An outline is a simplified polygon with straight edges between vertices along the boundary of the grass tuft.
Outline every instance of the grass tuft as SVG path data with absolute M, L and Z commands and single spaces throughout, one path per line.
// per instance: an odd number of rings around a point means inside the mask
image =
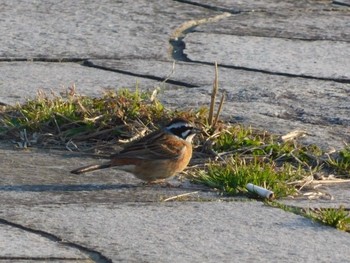
M 276 201 L 268 201 L 264 203 L 269 206 L 278 208 L 282 209 L 287 212 L 291 212 L 295 214 L 300 215 L 325 225 L 330 226 L 343 231 L 350 232 L 350 216 L 349 212 L 342 205 L 337 208 L 322 208 L 312 209 L 308 208 L 306 209 L 301 207 L 291 206 L 280 203 Z
M 327 162 L 328 165 L 335 170 L 335 172 L 339 173 L 344 175 L 344 177 L 350 177 L 350 146 L 348 145 L 346 145 L 346 146 L 344 149 L 340 150 L 336 157 L 333 157 L 329 156 L 329 158 Z
M 311 216 L 317 220 L 318 221 L 326 225 L 331 226 L 340 230 L 345 231 L 350 231 L 350 217 L 349 212 L 344 209 L 344 207 L 340 207 L 338 208 L 330 208 L 322 209 L 317 212 L 310 212 Z
M 48 95 L 40 92 L 35 99 L 29 100 L 24 104 L 6 108 L 0 115 L 1 135 L 5 136 L 8 135 L 13 136 L 13 133 L 17 133 L 21 130 L 25 129 L 30 132 L 50 133 L 67 141 L 73 138 L 78 141 L 80 136 L 84 140 L 88 134 L 97 134 L 89 139 L 111 139 L 109 135 L 116 135 L 122 137 L 128 137 L 127 134 L 131 132 L 132 128 L 128 125 L 135 121 L 139 121 L 143 123 L 156 122 L 163 117 L 167 113 L 164 107 L 158 100 L 149 101 L 150 94 L 145 92 L 139 92 L 137 89 L 134 93 L 127 89 L 122 89 L 117 92 L 108 91 L 102 97 L 96 98 L 78 95 L 72 88 L 65 97 L 54 95 Z M 110 130 L 109 134 L 102 132 Z
M 229 195 L 233 195 L 247 193 L 246 186 L 249 183 L 256 185 L 262 186 L 274 192 L 276 197 L 283 197 L 296 193 L 295 187 L 287 183 L 294 181 L 303 177 L 303 171 L 299 168 L 294 168 L 291 164 L 286 163 L 278 167 L 275 162 L 266 159 L 255 157 L 249 159 L 234 157 L 222 162 L 213 162 L 209 164 L 206 170 L 201 170 L 195 178 L 195 181 L 202 183 L 210 187 L 215 188 L 224 193 Z

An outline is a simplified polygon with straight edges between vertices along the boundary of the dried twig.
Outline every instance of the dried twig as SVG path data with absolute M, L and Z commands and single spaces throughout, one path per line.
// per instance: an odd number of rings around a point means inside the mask
M 176 61 L 174 59 L 172 66 L 172 68 L 170 72 L 161 83 L 161 84 L 165 84 L 175 72 Z M 152 102 L 156 101 L 157 96 L 160 91 L 161 91 L 161 87 L 160 86 L 156 86 L 151 95 L 150 100 Z
M 215 127 L 219 118 L 219 116 L 221 112 L 222 108 L 225 98 L 225 93 L 222 94 L 222 95 L 218 109 L 213 123 L 212 126 Z
M 216 97 L 218 89 L 218 71 L 217 62 L 215 62 L 215 76 L 213 84 L 213 88 L 212 90 L 210 106 L 208 119 L 208 123 L 211 127 L 213 125 L 213 121 L 214 109 Z
M 285 142 L 296 139 L 300 137 L 303 137 L 307 135 L 311 135 L 304 130 L 295 130 L 293 131 L 292 131 L 282 136 L 281 135 L 281 139 Z
M 70 139 L 65 145 L 65 147 L 68 151 L 73 152 L 73 151 L 70 146 L 71 144 L 76 150 L 80 151 L 79 147 L 74 143 L 72 139 Z
M 330 179 L 326 180 L 328 179 L 322 180 L 315 180 L 311 183 L 318 184 L 333 184 L 346 183 L 350 183 L 350 179 L 340 179 L 336 178 L 334 179 Z
M 175 72 L 176 61 L 174 60 L 173 62 L 171 71 L 162 82 L 162 83 L 166 83 Z
M 199 192 L 197 191 L 193 191 L 195 192 L 191 192 L 178 195 L 167 198 L 163 200 L 165 202 L 174 200 L 184 197 L 191 195 L 196 194 Z

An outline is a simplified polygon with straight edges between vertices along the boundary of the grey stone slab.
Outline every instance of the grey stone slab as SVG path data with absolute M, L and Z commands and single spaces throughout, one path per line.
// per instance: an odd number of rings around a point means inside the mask
M 51 259 L 53 258 L 45 259 L 40 258 L 36 259 L 23 259 L 16 258 L 12 259 L 0 259 L 0 262 L 3 263 L 13 262 L 20 263 L 38 263 L 36 262 L 40 261 L 40 263 L 69 263 L 73 262 L 86 263 L 92 263 L 91 259 L 85 259 L 87 260 L 81 259 Z
M 0 199 L 2 204 L 9 203 L 27 205 L 35 204 L 98 203 L 147 202 L 157 202 L 176 195 L 187 193 L 193 193 L 187 199 L 192 200 L 214 200 L 218 198 L 217 194 L 197 185 L 189 184 L 187 180 L 176 180 L 170 182 L 181 187 L 170 188 L 154 185 L 146 186 L 130 174 L 112 169 L 108 169 L 81 175 L 72 175 L 68 171 L 80 166 L 105 161 L 89 157 L 85 157 L 78 153 L 69 153 L 65 151 L 31 148 L 24 150 L 15 150 L 12 145 L 2 143 L 0 149 L 0 164 L 1 168 L 0 185 Z M 312 206 L 312 207 L 337 206 L 343 205 L 349 207 L 349 201 L 348 184 L 336 184 L 334 185 L 326 185 L 318 190 L 331 195 L 333 199 L 327 195 L 325 199 L 307 200 L 307 196 L 285 201 L 286 203 L 305 207 Z
M 96 2 L 92 1 L 47 1 L 39 3 L 35 2 L 9 1 L 1 3 L 0 16 L 1 16 L 0 25 L 2 29 L 2 36 L 0 40 L 0 58 L 22 58 L 26 59 L 35 58 L 126 58 L 158 58 L 167 59 L 169 46 L 168 40 L 173 31 L 183 23 L 189 20 L 212 16 L 218 14 L 218 12 L 190 5 L 186 5 L 173 1 L 148 1 L 115 1 L 105 0 Z
M 349 20 L 350 14 L 350 9 L 332 10 L 313 10 L 305 9 L 291 10 L 287 8 L 279 10 L 272 9 L 264 11 L 254 12 L 245 12 L 234 15 L 214 23 L 200 25 L 193 31 L 198 32 L 218 35 L 220 34 L 242 36 L 257 36 L 271 38 L 296 39 L 300 39 L 312 41 L 317 40 L 342 41 L 350 42 Z M 293 1 L 297 3 L 302 3 L 305 1 Z M 210 37 L 208 44 L 212 41 Z
M 236 12 L 231 16 L 218 22 L 200 25 L 193 30 L 206 33 L 247 36 L 275 37 L 292 39 L 345 41 L 349 42 L 350 38 L 349 24 L 350 10 L 344 1 L 343 5 L 336 5 L 329 1 L 278 1 L 274 0 L 260 1 L 238 1 L 220 0 L 215 2 L 215 6 L 211 1 L 190 1 L 201 6 L 210 6 L 214 9 L 217 8 L 223 11 L 229 12 L 232 10 Z
M 336 82 L 301 78 L 294 78 L 227 68 L 219 68 L 219 75 L 220 90 L 228 94 L 222 114 L 225 119 L 235 121 L 275 133 L 284 134 L 294 129 L 306 129 L 313 135 L 306 138 L 307 143 L 311 142 L 326 147 L 333 146 L 337 148 L 343 147 L 343 141 L 350 141 L 350 136 L 348 128 L 349 122 L 349 108 L 348 97 L 349 85 Z M 169 78 L 174 82 L 183 85 L 198 86 L 198 88 L 185 88 L 176 84 L 164 84 L 151 78 L 165 79 L 172 70 L 172 63 L 153 60 L 89 60 L 91 66 L 100 66 L 120 72 L 109 71 L 83 66 L 77 63 L 66 63 L 12 62 L 0 63 L 0 102 L 11 104 L 23 102 L 28 98 L 33 98 L 40 88 L 48 93 L 52 90 L 57 93 L 65 92 L 67 87 L 75 84 L 77 92 L 84 95 L 101 96 L 104 89 L 117 89 L 121 87 L 127 87 L 134 88 L 137 84 L 141 90 L 152 90 L 156 87 L 162 88 L 159 98 L 169 108 L 188 109 L 209 106 L 211 88 L 215 67 L 193 63 L 176 63 L 175 72 Z
M 107 170 L 80 176 L 68 174 L 70 169 L 80 165 L 100 161 L 95 159 L 77 157 L 60 151 L 32 149 L 24 150 L 12 150 L 9 145 L 2 144 L 0 150 L 1 159 L 0 200 L 0 218 L 27 228 L 46 232 L 67 242 L 83 246 L 115 261 L 143 261 L 176 262 L 184 261 L 199 262 L 204 260 L 208 262 L 231 262 L 233 258 L 242 261 L 260 262 L 262 258 L 272 262 L 319 261 L 319 262 L 340 261 L 348 257 L 348 234 L 318 225 L 307 219 L 276 209 L 268 208 L 257 202 L 186 202 L 164 203 L 160 201 L 167 197 L 197 190 L 193 188 L 181 188 L 173 189 L 143 186 L 131 175 L 111 170 Z M 20 230 L 1 224 L 10 231 L 0 237 L 6 238 L 12 248 L 22 244 L 37 244 L 26 238 L 32 234 L 14 235 Z M 192 200 L 207 198 L 215 199 L 213 195 L 207 195 L 199 190 Z M 334 256 L 329 252 L 335 249 L 339 252 Z M 7 235 L 13 235 L 13 239 L 7 239 Z M 39 246 L 38 257 L 49 254 L 40 254 Z
M 20 263 L 38 263 L 36 262 L 40 261 L 40 263 L 69 263 L 74 262 L 85 263 L 89 263 L 94 262 L 89 259 L 85 260 L 80 259 L 76 260 L 68 259 L 51 259 L 53 258 L 47 259 L 40 258 L 36 259 L 20 259 L 18 258 L 8 259 L 4 258 L 6 259 L 0 259 L 0 262 L 3 263 L 13 262 Z
M 94 59 L 89 59 L 88 62 L 92 67 L 102 67 L 104 68 L 122 72 L 131 72 L 136 75 L 151 76 L 157 77 L 164 80 L 169 76 L 169 80 L 176 82 L 182 82 L 189 86 L 205 86 L 213 82 L 214 71 L 214 67 L 193 63 L 173 61 L 149 60 L 138 59 L 128 60 L 116 60 Z M 168 89 L 173 89 L 177 87 L 171 87 Z M 198 71 L 194 70 L 198 67 Z M 203 72 L 204 68 L 207 71 Z M 207 74 L 211 72 L 212 70 L 212 74 Z M 208 75 L 200 75 L 202 74 L 206 74 Z M 174 86 L 180 86 L 179 84 Z
M 310 41 L 285 39 L 247 36 L 242 36 L 222 35 L 203 33 L 193 33 L 186 36 L 186 48 L 185 52 L 190 60 L 196 61 L 207 62 L 217 61 L 219 64 L 223 64 L 229 66 L 241 67 L 278 73 L 283 73 L 304 76 L 311 76 L 316 78 L 335 79 L 342 79 L 350 81 L 350 74 L 348 69 L 350 68 L 350 43 L 345 42 L 327 41 Z
M 329 124 L 323 121 L 319 122 L 317 115 L 323 119 L 322 114 L 327 114 L 326 108 L 314 106 L 320 110 L 317 114 L 307 116 L 310 112 L 307 114 L 302 105 L 289 104 L 286 108 L 282 105 L 272 103 L 258 102 L 240 102 L 230 101 L 234 98 L 228 98 L 224 106 L 222 114 L 222 118 L 233 123 L 238 123 L 271 133 L 279 135 L 283 135 L 295 130 L 305 130 L 308 134 L 307 136 L 299 139 L 300 142 L 307 144 L 315 144 L 327 151 L 333 149 L 344 149 L 344 143 L 349 142 L 350 138 L 350 131 L 347 124 L 343 125 L 339 125 L 331 122 L 339 120 L 337 114 L 329 119 Z M 196 92 L 196 102 L 188 102 L 185 96 L 187 92 L 183 90 L 179 90 L 167 92 L 165 96 L 173 97 L 171 107 L 176 108 L 180 105 L 185 105 L 189 107 L 197 107 L 200 105 L 208 105 L 209 101 L 208 97 L 211 91 L 211 87 L 206 89 L 198 89 Z M 348 109 L 342 109 L 342 111 L 348 112 Z M 344 118 L 346 124 L 349 118 Z M 314 121 L 311 119 L 315 117 Z
M 172 185 L 180 187 L 170 187 L 155 185 L 145 185 L 131 174 L 113 169 L 107 169 L 80 175 L 74 175 L 70 173 L 71 170 L 80 166 L 106 161 L 91 158 L 78 153 L 70 153 L 66 151 L 30 148 L 26 150 L 15 150 L 10 145 L 2 143 L 0 146 L 0 164 L 1 168 L 0 185 L 0 199 L 2 204 L 11 203 L 29 205 L 34 203 L 39 204 L 91 203 L 106 203 L 137 202 L 147 202 L 160 201 L 170 197 L 185 193 L 190 193 L 197 192 L 188 197 L 193 200 L 218 198 L 216 194 L 206 190 L 203 186 L 193 185 L 186 180 L 179 181 L 177 177 L 169 181 Z
M 43 260 L 51 258 L 55 259 L 59 259 L 63 261 L 68 260 L 76 260 L 78 261 L 90 258 L 89 257 L 77 249 L 71 248 L 48 239 L 40 235 L 36 234 L 4 224 L 2 221 L 0 224 L 0 261 L 5 260 L 13 262 L 17 262 L 17 260 L 28 258 L 28 260 L 36 258 L 38 260 Z M 0 211 L 0 219 L 4 215 Z M 2 203 L 0 207 L 2 207 Z
M 326 147 L 343 147 L 343 141 L 350 141 L 349 120 L 350 112 L 348 96 L 349 90 L 349 84 L 313 79 L 297 78 L 219 67 L 219 82 L 220 90 L 226 92 L 227 96 L 222 114 L 225 119 L 238 122 L 275 133 L 284 134 L 296 129 L 306 129 L 313 135 L 306 138 L 306 142 L 311 142 Z M 164 85 L 159 97 L 167 106 L 174 108 L 197 108 L 209 105 L 211 88 L 214 77 L 214 67 L 195 63 L 184 63 L 180 62 L 176 64 L 174 73 L 170 76 L 171 80 L 184 82 L 199 88 L 184 88 Z M 132 68 L 135 73 L 142 75 L 154 75 L 164 78 L 171 72 L 172 62 L 134 60 L 130 61 L 91 60 L 91 64 L 118 70 L 127 70 Z
M 350 208 L 350 192 L 349 194 L 350 182 L 334 183 L 326 183 L 317 185 L 317 181 L 313 186 L 314 188 L 316 185 L 316 192 L 313 188 L 308 191 L 305 191 L 305 195 L 299 197 L 295 199 L 290 199 L 282 200 L 283 203 L 289 205 L 306 208 L 339 208 L 340 206 L 344 207 L 348 209 Z
M 79 63 L 59 63 L 37 62 L 2 62 L 0 65 L 0 102 L 8 104 L 23 103 L 27 99 L 33 99 L 39 89 L 44 91 L 49 94 L 52 90 L 55 94 L 65 93 L 68 87 L 75 85 L 77 92 L 92 96 L 101 96 L 104 90 L 112 88 L 112 89 L 124 87 L 135 88 L 138 84 L 141 78 L 92 68 L 80 65 Z M 150 89 L 158 85 L 157 81 L 146 79 L 142 79 L 142 85 L 140 82 L 140 88 L 146 89 Z
M 65 238 L 70 241 L 82 244 L 97 251 L 114 262 L 122 261 L 133 262 L 230 262 L 234 261 L 248 262 L 345 262 L 350 256 L 348 248 L 350 244 L 349 234 L 328 227 L 322 226 L 305 218 L 276 209 L 267 207 L 258 202 L 221 202 L 199 203 L 193 202 L 183 203 L 141 203 L 78 205 L 71 204 L 63 205 L 35 205 L 31 207 L 18 205 L 14 206 L 1 206 L 2 216 L 17 223 L 32 226 Z

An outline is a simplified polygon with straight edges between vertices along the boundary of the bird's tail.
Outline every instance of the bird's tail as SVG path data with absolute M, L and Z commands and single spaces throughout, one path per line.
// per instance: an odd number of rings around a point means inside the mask
M 79 174 L 96 170 L 103 169 L 111 167 L 111 163 L 104 163 L 106 164 L 102 164 L 90 165 L 78 168 L 71 171 L 71 173 L 75 174 Z

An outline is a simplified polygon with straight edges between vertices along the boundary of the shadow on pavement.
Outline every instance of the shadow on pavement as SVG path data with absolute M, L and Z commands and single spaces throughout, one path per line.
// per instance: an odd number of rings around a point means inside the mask
M 0 191 L 29 192 L 46 192 L 67 191 L 94 191 L 103 190 L 124 189 L 137 188 L 137 185 L 127 184 L 80 184 L 78 185 L 12 185 L 0 186 Z

